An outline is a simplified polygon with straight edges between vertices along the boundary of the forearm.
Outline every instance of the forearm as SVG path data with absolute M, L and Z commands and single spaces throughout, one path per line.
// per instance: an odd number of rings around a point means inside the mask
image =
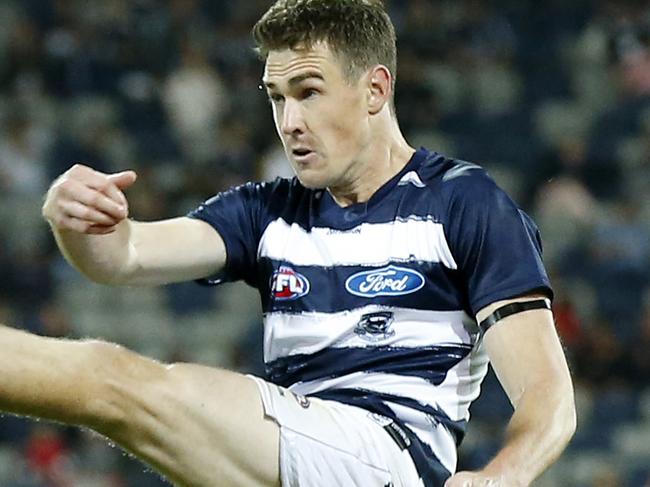
M 185 217 L 179 217 L 155 222 L 139 222 L 131 220 L 124 220 L 117 225 L 113 233 L 101 235 L 91 235 L 71 231 L 54 231 L 59 247 L 69 262 L 92 280 L 105 284 L 139 286 L 151 286 L 198 279 L 219 271 L 225 265 L 226 257 L 225 244 L 217 232 L 209 225 L 201 220 Z
M 114 232 L 102 235 L 95 235 L 82 233 L 71 230 L 61 230 L 52 225 L 52 230 L 58 246 L 60 250 L 68 262 L 79 271 L 93 281 L 105 284 L 126 284 L 134 266 L 133 249 L 131 242 L 131 221 L 125 219 L 116 226 Z
M 575 429 L 576 422 L 573 387 L 571 378 L 550 310 L 538 309 L 515 314 L 502 319 L 485 333 L 484 342 L 494 370 L 515 409 L 507 429 L 504 446 L 487 466 L 478 473 L 465 473 L 455 476 L 449 486 L 481 485 L 487 479 L 499 479 L 498 485 L 506 487 L 527 486 L 555 461 L 566 446 Z M 479 322 L 500 307 L 516 301 L 539 299 L 536 294 L 494 303 L 486 307 L 476 315 Z M 465 484 L 462 477 L 469 476 L 478 482 Z
M 76 165 L 54 181 L 48 192 L 42 210 L 43 217 L 50 223 L 59 248 L 69 263 L 90 279 L 103 284 L 146 286 L 165 284 L 202 278 L 219 271 L 226 264 L 226 247 L 221 237 L 207 222 L 187 217 L 181 217 L 153 222 L 136 222 L 128 219 L 128 204 L 122 190 L 134 183 L 136 175 L 131 171 L 107 175 L 81 165 Z
M 560 389 L 551 384 L 547 387 L 539 387 L 523 393 L 507 428 L 505 444 L 496 456 L 482 471 L 490 477 L 503 479 L 503 485 L 510 487 L 528 486 L 559 457 L 575 431 L 576 423 L 573 395 L 571 388 Z

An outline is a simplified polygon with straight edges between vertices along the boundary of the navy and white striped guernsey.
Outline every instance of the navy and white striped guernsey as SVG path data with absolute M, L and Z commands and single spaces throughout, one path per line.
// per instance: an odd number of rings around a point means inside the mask
M 311 395 L 358 406 L 395 420 L 410 437 L 410 452 L 426 487 L 441 485 L 456 468 L 457 446 L 463 437 L 471 403 L 477 397 L 488 366 L 475 317 L 477 311 L 495 301 L 533 292 L 553 295 L 541 258 L 541 244 L 536 226 L 491 179 L 481 167 L 420 148 L 400 172 L 377 191 L 368 202 L 340 208 L 327 191 L 306 189 L 295 179 L 263 183 L 250 183 L 215 196 L 189 215 L 209 223 L 220 233 L 227 247 L 227 263 L 223 272 L 208 282 L 243 280 L 260 290 L 264 316 L 264 358 L 269 380 L 302 395 Z

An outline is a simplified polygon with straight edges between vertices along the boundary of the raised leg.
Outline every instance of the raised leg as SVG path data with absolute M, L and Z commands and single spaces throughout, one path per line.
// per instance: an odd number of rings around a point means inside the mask
M 276 423 L 264 417 L 262 405 L 255 383 L 243 375 L 212 368 L 189 364 L 165 365 L 129 351 L 119 346 L 99 341 L 77 341 L 46 338 L 0 326 L 0 409 L 18 414 L 36 416 L 66 423 L 89 427 L 104 435 L 152 466 L 177 485 L 185 487 L 230 486 L 279 486 L 279 429 Z

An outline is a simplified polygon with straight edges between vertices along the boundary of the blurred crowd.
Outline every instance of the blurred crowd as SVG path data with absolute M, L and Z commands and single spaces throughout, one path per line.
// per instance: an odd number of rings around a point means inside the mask
M 387 0 L 398 34 L 397 114 L 409 142 L 481 164 L 539 224 L 545 245 L 545 261 L 556 290 L 555 316 L 575 376 L 580 428 L 566 455 L 538 484 L 544 486 L 650 486 L 650 142 L 650 8 L 645 1 L 531 0 Z M 264 180 L 291 174 L 277 139 L 265 95 L 259 88 L 262 66 L 252 48 L 250 28 L 271 0 L 0 0 L 0 283 L 0 321 L 52 336 L 102 336 L 163 360 L 188 360 L 260 372 L 261 325 L 254 292 L 241 284 L 206 290 L 192 283 L 145 290 L 112 289 L 89 284 L 63 261 L 39 212 L 49 182 L 77 161 L 102 171 L 137 170 L 140 179 L 129 195 L 131 217 L 144 221 L 184 214 L 212 194 L 248 180 Z M 145 487 L 168 484 L 89 432 L 5 417 L 0 423 L 0 485 L 8 487 Z M 460 460 L 463 467 L 476 468 L 494 451 L 511 408 L 491 375 L 477 404 Z

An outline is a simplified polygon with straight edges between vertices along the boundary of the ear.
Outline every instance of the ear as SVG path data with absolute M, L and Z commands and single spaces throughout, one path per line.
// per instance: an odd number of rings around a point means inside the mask
M 368 110 L 371 115 L 379 113 L 390 100 L 392 95 L 392 75 L 388 69 L 388 68 L 382 65 L 377 65 L 369 72 L 368 79 Z

